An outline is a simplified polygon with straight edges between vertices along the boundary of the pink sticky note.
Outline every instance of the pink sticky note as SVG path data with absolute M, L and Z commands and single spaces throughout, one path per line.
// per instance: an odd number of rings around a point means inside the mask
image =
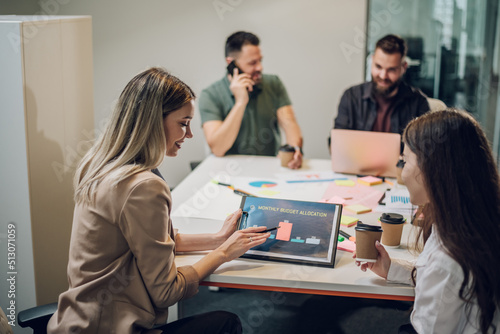
M 351 252 L 355 252 L 356 248 L 356 244 L 352 241 L 348 240 L 344 240 L 344 241 L 337 243 L 337 249 L 346 251 Z
M 280 227 L 277 232 L 276 238 L 277 240 L 288 241 L 290 240 L 291 233 L 293 224 L 288 222 L 280 222 L 279 225 Z

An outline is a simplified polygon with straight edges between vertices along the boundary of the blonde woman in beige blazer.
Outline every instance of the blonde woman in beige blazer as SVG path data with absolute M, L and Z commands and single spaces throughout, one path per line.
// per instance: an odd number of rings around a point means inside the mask
M 160 165 L 165 155 L 176 156 L 184 141 L 193 137 L 190 126 L 194 113 L 194 93 L 186 84 L 160 68 L 151 68 L 139 74 L 130 81 L 122 92 L 107 128 L 82 160 L 75 175 L 75 206 L 68 267 L 69 290 L 60 295 L 57 311 L 48 323 L 48 333 L 241 333 L 241 324 L 237 316 L 228 312 L 214 312 L 184 319 L 159 327 L 167 318 L 167 308 L 180 300 L 196 294 L 199 282 L 223 263 L 238 257 L 250 248 L 261 244 L 269 237 L 269 233 L 258 233 L 266 227 L 252 228 L 235 232 L 236 223 L 241 215 L 240 209 L 228 217 L 217 234 L 189 235 L 176 233 L 170 220 L 171 196 L 166 182 L 151 171 Z M 213 250 L 192 266 L 176 267 L 174 261 L 175 251 L 195 251 Z

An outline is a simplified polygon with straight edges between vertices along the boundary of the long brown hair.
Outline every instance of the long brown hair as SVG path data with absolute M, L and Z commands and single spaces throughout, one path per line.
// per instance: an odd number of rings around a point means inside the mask
M 92 202 L 98 184 L 104 177 L 108 177 L 116 184 L 131 175 L 141 171 L 155 168 L 160 165 L 166 155 L 166 143 L 163 120 L 167 115 L 183 106 L 195 98 L 194 92 L 182 81 L 161 68 L 153 67 L 138 74 L 127 84 L 120 96 L 110 120 L 101 136 L 81 161 L 76 172 L 74 181 L 75 191 L 75 202 Z
M 491 327 L 495 333 L 497 328 L 492 323 L 495 311 L 500 305 L 500 266 L 499 248 L 500 236 L 500 186 L 498 173 L 489 144 L 479 124 L 467 113 L 450 108 L 442 111 L 431 112 L 410 122 L 403 135 L 404 143 L 416 154 L 419 167 L 423 174 L 425 187 L 430 201 L 424 208 L 424 220 L 421 231 L 417 237 L 417 243 L 422 236 L 425 243 L 430 235 L 432 224 L 437 231 L 440 239 L 447 252 L 462 267 L 464 278 L 459 293 L 460 298 L 467 303 L 467 311 L 470 316 L 472 303 L 477 303 L 480 310 L 480 329 L 485 334 Z

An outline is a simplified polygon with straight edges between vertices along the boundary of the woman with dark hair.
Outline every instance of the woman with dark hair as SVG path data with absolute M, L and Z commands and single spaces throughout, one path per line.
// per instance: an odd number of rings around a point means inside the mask
M 410 122 L 403 133 L 405 166 L 401 175 L 409 191 L 412 204 L 423 206 L 424 217 L 415 245 L 419 245 L 419 239 L 423 239 L 423 250 L 414 264 L 390 258 L 383 246 L 376 242 L 379 255 L 376 263 L 356 263 L 364 271 L 369 269 L 389 281 L 415 284 L 415 301 L 411 321 L 417 333 L 498 333 L 500 326 L 500 198 L 499 175 L 487 140 L 478 123 L 468 114 L 452 109 L 425 114 Z
M 223 263 L 239 257 L 250 248 L 261 244 L 269 237 L 270 233 L 259 233 L 266 227 L 252 228 L 234 232 L 241 213 L 240 209 L 228 217 L 218 233 L 198 235 L 181 234 L 174 230 L 170 216 L 172 203 L 169 188 L 163 179 L 151 172 L 162 163 L 165 155 L 173 157 L 177 155 L 184 141 L 193 137 L 190 126 L 194 113 L 194 93 L 186 84 L 161 68 L 151 68 L 137 75 L 127 84 L 120 97 L 105 131 L 81 161 L 75 175 L 75 206 L 69 256 L 68 271 L 69 289 L 60 295 L 57 311 L 49 321 L 47 333 L 241 333 L 241 324 L 237 316 L 228 312 L 213 312 L 176 321 L 166 325 L 168 307 L 185 298 L 191 297 L 197 292 L 199 282 Z M 176 267 L 174 260 L 176 251 L 192 251 L 213 250 L 191 266 Z

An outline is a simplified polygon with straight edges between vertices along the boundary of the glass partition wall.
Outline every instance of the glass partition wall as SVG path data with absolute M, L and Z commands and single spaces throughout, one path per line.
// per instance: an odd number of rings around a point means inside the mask
M 369 0 L 367 35 L 367 53 L 371 55 L 378 39 L 389 33 L 398 34 L 406 40 L 408 45 L 408 59 L 409 67 L 404 77 L 407 82 L 419 88 L 428 96 L 442 100 L 446 105 L 464 109 L 474 115 L 484 128 L 497 156 L 497 166 L 500 147 L 500 102 L 499 93 L 500 43 L 499 0 Z M 369 63 L 371 57 L 367 57 L 366 77 L 371 80 Z

